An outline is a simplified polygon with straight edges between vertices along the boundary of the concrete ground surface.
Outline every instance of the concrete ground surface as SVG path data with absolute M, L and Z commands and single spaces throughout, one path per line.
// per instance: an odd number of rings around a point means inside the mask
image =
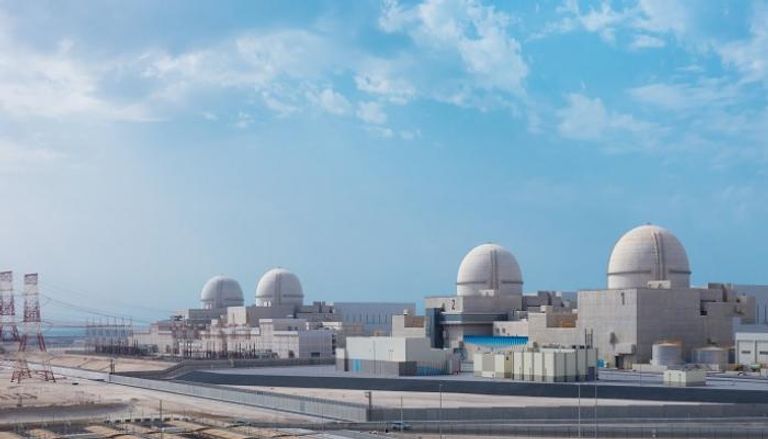
M 108 356 L 64 353 L 64 350 L 51 350 L 49 359 L 52 365 L 66 367 L 72 367 L 102 372 L 109 372 L 112 359 Z M 174 363 L 170 362 L 128 357 L 114 358 L 115 372 L 159 370 L 165 369 L 174 365 Z
M 123 386 L 101 382 L 58 376 L 56 383 L 42 381 L 36 378 L 25 380 L 20 384 L 10 383 L 11 370 L 7 368 L 0 368 L 0 425 L 5 425 L 24 422 L 34 422 L 70 419 L 96 418 L 101 419 L 137 416 L 146 417 L 157 416 L 161 400 L 165 414 L 173 413 L 191 416 L 205 416 L 232 419 L 242 418 L 263 420 L 271 422 L 314 422 L 312 418 L 252 407 L 168 393 Z

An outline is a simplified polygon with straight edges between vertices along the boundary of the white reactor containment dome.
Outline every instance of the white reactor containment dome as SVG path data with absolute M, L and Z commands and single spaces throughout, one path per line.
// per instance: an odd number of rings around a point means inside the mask
M 474 248 L 465 256 L 460 265 L 457 278 L 457 295 L 462 296 L 480 295 L 485 290 L 493 290 L 500 295 L 522 294 L 522 286 L 523 282 L 520 268 L 514 255 L 500 245 L 488 243 L 480 245 Z
M 244 304 L 243 293 L 239 283 L 234 279 L 222 276 L 215 276 L 207 281 L 201 292 L 201 300 L 203 308 L 208 309 L 218 309 L 225 308 L 229 306 L 241 306 Z
M 647 287 L 650 281 L 669 281 L 671 288 L 686 288 L 690 286 L 690 276 L 691 272 L 686 251 L 681 243 L 670 231 L 655 225 L 644 225 L 635 228 L 623 235 L 615 245 L 610 257 L 607 274 L 608 289 L 637 288 Z
M 258 305 L 262 306 L 285 305 L 303 305 L 304 294 L 299 278 L 295 274 L 288 270 L 281 268 L 275 268 L 266 272 L 261 278 L 258 283 L 256 291 L 256 300 Z

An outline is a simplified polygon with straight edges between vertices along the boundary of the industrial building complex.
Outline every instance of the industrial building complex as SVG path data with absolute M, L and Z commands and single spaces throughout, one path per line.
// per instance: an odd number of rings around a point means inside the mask
M 444 416 L 462 424 L 465 432 L 483 432 L 484 425 L 464 423 L 542 417 L 577 423 L 581 435 L 582 396 L 596 399 L 591 414 L 596 421 L 674 417 L 723 418 L 768 415 L 768 350 L 768 287 L 716 282 L 691 286 L 691 269 L 684 246 L 669 230 L 649 224 L 634 228 L 619 238 L 608 254 L 605 288 L 575 291 L 540 291 L 525 293 L 523 272 L 515 256 L 499 244 L 485 243 L 470 250 L 460 262 L 453 294 L 425 297 L 422 315 L 414 303 L 307 301 L 298 275 L 284 268 L 268 269 L 256 283 L 252 304 L 248 304 L 239 281 L 225 276 L 213 276 L 201 287 L 199 308 L 185 309 L 139 330 L 124 322 L 88 323 L 83 350 L 48 356 L 44 362 L 30 356 L 29 366 L 17 361 L 12 376 L 19 386 L 22 369 L 25 385 L 41 371 L 54 382 L 54 375 L 93 382 L 84 388 L 109 392 L 110 386 L 124 386 L 139 395 L 175 395 L 177 413 L 160 423 L 175 432 L 182 432 L 178 411 L 184 399 L 227 405 L 277 411 L 297 416 L 362 423 L 357 428 L 365 430 L 377 421 L 386 433 L 397 419 L 420 424 L 420 431 L 442 433 Z M 6 338 L 17 337 L 14 325 L 23 323 L 24 333 L 40 325 L 36 275 L 25 277 L 25 321 L 19 322 L 14 318 L 11 273 L 0 275 Z M 90 403 L 68 409 L 80 412 L 100 410 L 121 413 L 119 422 L 140 430 L 152 427 L 156 418 L 135 420 L 133 400 L 93 405 L 101 397 L 93 396 Z M 198 412 L 198 430 L 215 431 L 216 420 Z M 443 392 L 450 390 L 453 407 L 443 409 Z M 90 424 L 82 428 L 87 432 L 112 430 Z M 439 393 L 438 413 L 435 407 L 429 393 Z M 504 431 L 519 431 L 523 427 L 506 425 Z M 19 400 L 29 397 L 12 387 Z M 27 431 L 35 431 L 41 426 L 32 422 Z M 598 415 L 598 391 L 602 400 Z M 560 433 L 546 430 L 554 438 Z
M 425 298 L 423 315 L 417 315 L 415 303 L 339 303 L 316 301 L 306 305 L 299 276 L 281 267 L 268 270 L 257 283 L 253 305 L 246 305 L 242 288 L 235 279 L 215 275 L 201 288 L 199 308 L 186 310 L 140 331 L 93 331 L 87 345 L 95 351 L 112 352 L 118 347 L 146 355 L 212 359 L 221 358 L 334 358 L 338 371 L 387 375 L 438 375 L 474 371 L 482 376 L 559 381 L 595 379 L 598 367 L 659 371 L 688 364 L 719 371 L 736 362 L 755 364 L 765 359 L 757 348 L 737 348 L 737 330 L 739 346 L 746 346 L 748 335 L 765 327 L 762 309 L 767 307 L 765 287 L 713 282 L 699 287 L 690 285 L 691 269 L 684 246 L 670 231 L 649 223 L 630 230 L 616 241 L 607 261 L 606 288 L 574 292 L 544 291 L 524 295 L 522 270 L 513 254 L 498 244 L 482 244 L 469 251 L 459 265 L 455 294 Z M 539 371 L 521 371 L 540 363 Z
M 305 305 L 302 285 L 297 275 L 283 268 L 274 268 L 266 272 L 257 283 L 254 305 L 246 305 L 242 288 L 236 280 L 223 276 L 215 276 L 206 282 L 200 293 L 201 308 L 186 309 L 168 319 L 154 323 L 144 330 L 126 331 L 114 326 L 95 325 L 88 333 L 87 346 L 98 352 L 128 352 L 140 354 L 186 358 L 333 358 L 336 347 L 343 347 L 348 336 L 390 335 L 393 315 L 415 314 L 415 303 L 361 303 L 345 302 L 337 303 L 315 302 Z
M 515 361 L 515 352 L 538 353 L 551 349 L 593 352 L 594 364 L 585 367 L 611 367 L 621 369 L 678 366 L 690 363 L 721 370 L 733 355 L 735 329 L 759 328 L 758 312 L 765 300 L 748 294 L 761 288 L 713 282 L 701 287 L 691 287 L 689 261 L 683 245 L 669 230 L 650 224 L 631 229 L 617 241 L 608 260 L 606 289 L 584 290 L 576 293 L 544 291 L 523 295 L 523 277 L 519 264 L 513 254 L 497 244 L 483 244 L 471 250 L 460 263 L 454 296 L 426 297 L 423 326 L 406 328 L 408 319 L 396 319 L 392 337 L 425 337 L 428 341 L 421 350 L 412 349 L 413 357 L 402 361 L 417 364 L 424 358 L 435 358 L 431 350 L 438 349 L 460 356 L 464 363 L 475 361 L 475 371 L 491 373 L 494 368 L 477 364 L 478 354 L 499 354 L 500 363 Z M 338 349 L 339 364 L 348 370 L 349 364 L 363 365 L 372 360 L 372 343 L 364 344 L 349 343 L 346 350 Z M 577 377 L 595 377 L 585 369 L 584 373 L 565 373 L 547 378 L 557 381 Z M 444 366 L 428 369 L 450 372 L 449 357 Z M 499 376 L 516 376 L 504 368 Z M 389 361 L 380 355 L 376 361 L 383 363 Z M 396 370 L 383 366 L 373 370 Z

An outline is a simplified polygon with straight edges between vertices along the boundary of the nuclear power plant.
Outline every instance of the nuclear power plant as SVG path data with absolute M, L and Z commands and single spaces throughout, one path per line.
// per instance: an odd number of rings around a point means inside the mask
M 189 358 L 288 358 L 333 358 L 336 347 L 343 347 L 348 336 L 390 335 L 392 315 L 415 314 L 415 303 L 393 303 L 315 302 L 305 305 L 303 288 L 298 276 L 285 268 L 274 268 L 265 272 L 257 282 L 252 306 L 246 305 L 242 288 L 237 280 L 220 275 L 212 277 L 204 284 L 200 293 L 200 307 L 181 311 L 167 320 L 156 322 L 144 330 L 134 330 L 129 333 L 104 330 L 92 330 L 86 344 L 96 352 L 118 352 L 127 349 L 135 354 Z
M 586 437 L 604 433 L 616 437 L 681 437 L 675 426 L 678 419 L 695 419 L 713 429 L 684 437 L 717 437 L 732 419 L 758 419 L 738 431 L 764 428 L 768 405 L 768 286 L 721 282 L 691 285 L 692 269 L 684 245 L 670 230 L 648 223 L 625 232 L 606 253 L 604 289 L 525 291 L 525 265 L 509 250 L 496 242 L 477 245 L 458 261 L 455 288 L 450 294 L 424 297 L 423 315 L 414 303 L 309 301 L 299 275 L 283 267 L 268 269 L 245 290 L 238 280 L 224 275 L 213 276 L 200 287 L 198 307 L 184 309 L 141 328 L 117 319 L 87 322 L 81 348 L 54 352 L 44 362 L 22 354 L 16 364 L 9 364 L 10 392 L 28 410 L 44 412 L 63 397 L 61 388 L 30 390 L 33 381 L 49 387 L 78 382 L 81 402 L 67 407 L 74 415 L 65 422 L 29 421 L 20 428 L 30 437 L 154 437 L 171 432 L 171 437 L 238 439 L 257 437 L 371 437 L 409 429 L 443 436 L 444 431 L 492 436 L 532 434 L 528 420 L 557 421 L 537 423 L 537 437 Z M 10 272 L 0 273 L 2 336 L 24 347 L 26 340 L 44 352 L 36 274 L 25 277 L 24 320 L 15 318 Z M 165 398 L 173 400 L 170 415 L 160 403 L 156 414 L 136 416 L 134 410 L 151 411 L 151 405 Z M 286 419 L 265 425 L 252 411 L 258 409 Z M 188 404 L 206 408 L 190 417 Z M 327 427 L 337 429 L 331 436 L 316 431 Z M 80 424 L 74 436 L 60 433 Z M 302 430 L 310 420 L 320 426 Z M 354 432 L 340 431 L 339 421 Z M 630 431 L 618 429 L 632 420 Z M 655 431 L 642 430 L 652 422 Z
M 520 265 L 513 254 L 498 244 L 482 244 L 469 251 L 459 265 L 455 295 L 425 298 L 425 316 L 414 325 L 414 317 L 396 319 L 390 343 L 403 343 L 398 338 L 424 338 L 427 342 L 416 344 L 392 364 L 380 356 L 374 360 L 372 352 L 390 349 L 382 346 L 383 340 L 348 339 L 348 349 L 337 348 L 338 369 L 349 371 L 390 371 L 396 374 L 455 373 L 457 361 L 470 364 L 482 374 L 482 354 L 510 354 L 548 349 L 564 358 L 570 351 L 579 358 L 592 358 L 592 364 L 584 364 L 580 373 L 575 370 L 557 376 L 537 377 L 531 370 L 529 379 L 562 381 L 575 380 L 577 376 L 595 378 L 599 368 L 655 370 L 686 364 L 699 364 L 703 367 L 722 369 L 734 358 L 734 324 L 745 329 L 756 323 L 756 298 L 743 292 L 743 288 L 729 283 L 712 283 L 693 288 L 690 283 L 691 271 L 686 250 L 673 233 L 659 226 L 646 224 L 627 231 L 614 245 L 607 262 L 606 288 L 573 292 L 540 291 L 533 294 L 523 294 L 524 281 Z M 508 370 L 496 371 L 499 376 L 511 376 L 512 357 L 506 358 Z M 671 350 L 678 354 L 673 359 L 653 357 Z M 701 357 L 718 357 L 716 363 L 701 363 Z M 445 353 L 442 359 L 435 360 L 436 349 Z M 398 337 L 410 325 L 408 335 Z
M 523 270 L 515 255 L 499 244 L 485 243 L 470 250 L 459 263 L 455 294 L 425 297 L 423 317 L 416 314 L 415 303 L 356 303 L 315 301 L 307 304 L 299 276 L 284 268 L 268 269 L 256 283 L 251 306 L 247 304 L 239 281 L 221 275 L 213 277 L 202 286 L 199 308 L 186 309 L 145 329 L 104 336 L 95 330 L 86 344 L 96 352 L 117 352 L 121 349 L 143 355 L 189 359 L 335 358 L 339 370 L 351 372 L 386 371 L 398 375 L 434 375 L 456 373 L 472 368 L 478 354 L 499 354 L 546 349 L 588 353 L 594 364 L 586 365 L 579 376 L 596 378 L 598 368 L 637 369 L 644 370 L 682 364 L 696 364 L 701 354 L 718 355 L 718 369 L 735 362 L 735 328 L 749 328 L 757 323 L 757 311 L 766 301 L 762 296 L 758 307 L 755 296 L 743 292 L 744 288 L 732 283 L 708 283 L 702 286 L 691 286 L 691 269 L 686 250 L 676 235 L 661 226 L 646 224 L 625 232 L 608 253 L 605 288 L 577 291 L 540 291 L 524 294 Z M 666 351 L 679 353 L 673 364 L 653 355 Z

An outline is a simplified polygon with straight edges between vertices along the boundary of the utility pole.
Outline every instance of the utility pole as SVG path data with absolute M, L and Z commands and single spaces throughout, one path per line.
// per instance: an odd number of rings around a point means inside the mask
M 581 439 L 582 437 L 581 415 L 581 382 L 578 382 L 577 386 L 578 388 L 578 438 Z
M 442 412 L 443 406 L 443 396 L 442 398 L 443 385 L 441 382 L 439 385 L 439 422 L 438 426 L 439 432 L 439 439 L 443 439 L 442 426 L 443 416 Z
M 598 395 L 597 376 L 595 376 L 594 385 L 594 438 L 597 439 L 598 437 L 598 417 L 597 413 L 598 403 Z

